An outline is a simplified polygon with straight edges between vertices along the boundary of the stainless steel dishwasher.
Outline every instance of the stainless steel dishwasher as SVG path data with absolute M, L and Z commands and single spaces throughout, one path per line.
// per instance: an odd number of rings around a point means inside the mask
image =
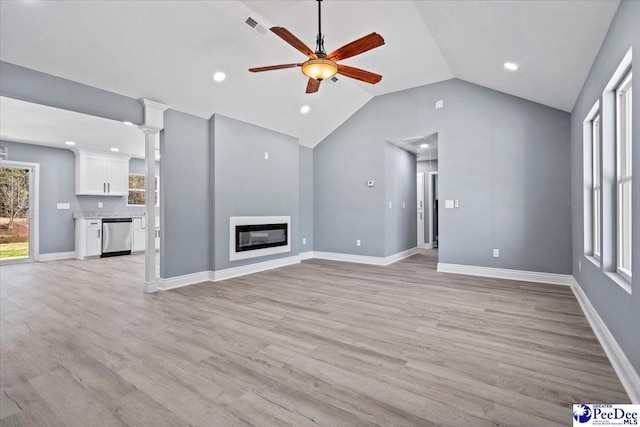
M 115 256 L 120 255 L 127 255 L 131 253 L 132 245 L 132 218 L 103 218 L 102 223 L 102 250 L 101 257 Z

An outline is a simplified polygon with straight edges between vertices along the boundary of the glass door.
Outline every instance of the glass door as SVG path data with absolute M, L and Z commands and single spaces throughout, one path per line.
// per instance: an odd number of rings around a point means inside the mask
M 0 261 L 11 262 L 27 261 L 33 259 L 31 244 L 31 227 L 30 186 L 32 173 L 30 168 L 7 166 L 2 165 L 0 169 Z

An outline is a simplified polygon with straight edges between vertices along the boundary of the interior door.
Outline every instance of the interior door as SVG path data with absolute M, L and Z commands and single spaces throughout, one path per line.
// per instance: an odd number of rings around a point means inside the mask
M 425 202 L 424 198 L 425 192 L 425 184 L 424 173 L 418 173 L 417 176 L 417 243 L 419 247 L 423 246 L 425 242 L 424 240 L 425 234 L 424 230 L 425 224 Z

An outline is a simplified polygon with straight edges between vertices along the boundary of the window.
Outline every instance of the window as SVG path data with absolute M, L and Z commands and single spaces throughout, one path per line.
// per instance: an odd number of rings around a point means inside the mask
M 632 219 L 632 189 L 632 75 L 630 71 L 622 80 L 615 92 L 616 102 L 616 135 L 615 139 L 616 161 L 616 173 L 617 249 L 616 272 L 631 282 Z
M 127 201 L 127 206 L 144 206 L 146 202 L 145 187 L 145 175 L 139 174 L 129 174 L 129 187 Z M 158 206 L 159 202 L 159 179 L 157 175 L 155 178 L 155 205 Z
M 596 112 L 596 115 L 591 122 L 592 156 L 592 207 L 591 211 L 592 215 L 592 254 L 596 259 L 600 260 L 601 254 L 601 232 L 602 228 L 601 213 L 602 196 L 601 181 L 601 157 L 600 120 L 600 114 Z

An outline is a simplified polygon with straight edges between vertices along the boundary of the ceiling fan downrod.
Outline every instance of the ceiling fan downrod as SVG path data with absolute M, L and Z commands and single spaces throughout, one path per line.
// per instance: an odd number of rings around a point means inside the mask
M 326 52 L 324 46 L 324 37 L 321 31 L 321 4 L 322 0 L 317 0 L 318 4 L 318 31 L 316 43 L 316 47 L 315 54 L 320 58 L 326 58 Z

